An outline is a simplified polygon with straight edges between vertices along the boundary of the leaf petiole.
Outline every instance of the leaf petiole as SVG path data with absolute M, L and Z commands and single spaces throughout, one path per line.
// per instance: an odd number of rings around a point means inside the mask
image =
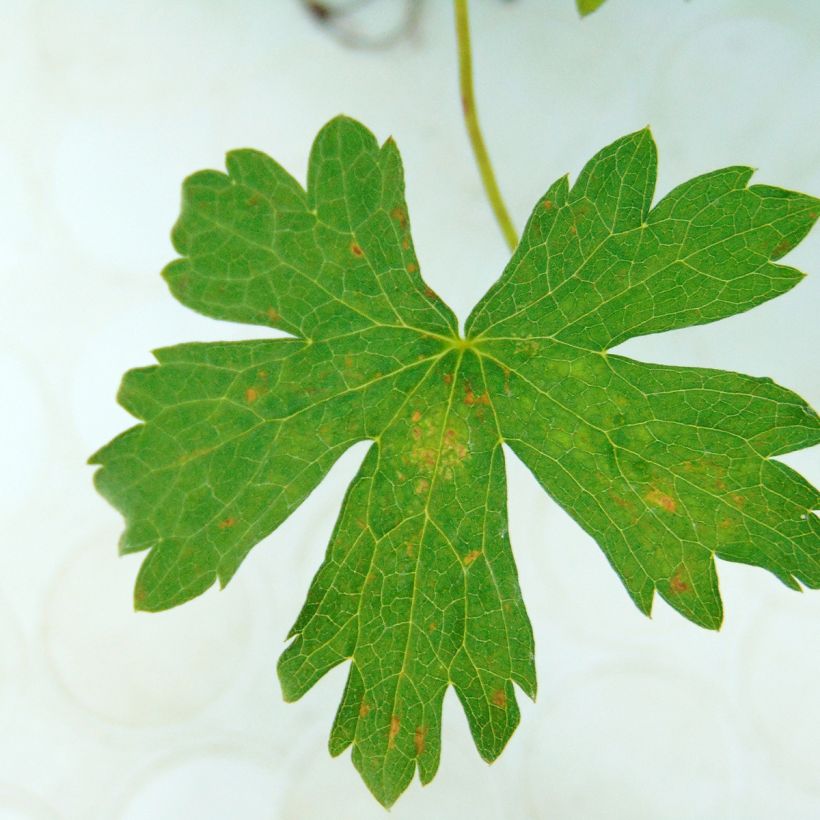
M 503 200 L 483 138 L 478 120 L 473 88 L 471 51 L 467 0 L 454 0 L 455 18 L 459 65 L 460 92 L 465 123 L 478 168 L 489 202 L 506 241 L 511 251 L 518 245 L 518 236 Z

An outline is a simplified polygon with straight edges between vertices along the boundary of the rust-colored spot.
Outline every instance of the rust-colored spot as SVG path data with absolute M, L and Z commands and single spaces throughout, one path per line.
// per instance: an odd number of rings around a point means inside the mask
M 246 200 L 246 204 L 251 207 L 257 206 L 261 201 L 261 197 L 259 193 L 255 193 Z
M 436 630 L 438 625 L 436 621 L 430 621 L 427 627 L 428 632 L 432 633 Z
M 366 718 L 370 711 L 370 706 L 362 699 L 359 709 L 359 718 Z
M 618 494 L 610 491 L 610 498 L 614 501 L 616 505 L 630 512 L 634 508 L 632 503 Z
M 577 228 L 575 225 L 571 225 L 569 229 L 571 234 L 576 235 L 577 235 Z
M 479 395 L 473 392 L 473 390 L 468 386 L 465 394 L 464 403 L 468 405 L 477 405 L 475 404 L 489 405 L 490 403 L 489 395 L 485 392 Z
M 421 495 L 428 491 L 430 484 L 428 480 L 424 478 L 422 478 L 417 481 L 415 488 L 415 495 Z
M 245 397 L 248 403 L 253 403 L 258 397 L 258 391 L 252 387 L 248 387 L 245 392 Z
M 184 454 L 177 460 L 176 465 L 180 466 L 187 463 L 192 460 L 208 454 L 212 451 L 212 448 L 198 448 L 186 454 Z
M 218 527 L 221 529 L 227 529 L 233 527 L 237 522 L 235 517 L 229 517 L 219 522 Z
M 442 378 L 445 384 L 451 384 L 452 382 L 453 377 L 451 373 L 445 373 Z
M 412 273 L 417 271 L 418 270 L 418 266 L 414 263 L 413 264 L 412 262 L 407 264 L 406 269 L 409 273 Z
M 546 210 L 551 210 L 553 206 L 553 202 L 549 199 L 545 199 L 542 204 L 543 208 Z
M 677 505 L 675 499 L 660 490 L 656 488 L 652 488 L 645 496 L 646 500 L 668 512 L 673 513 L 676 511 Z
M 364 251 L 358 243 L 352 242 L 350 246 L 350 250 L 353 255 L 358 257 L 362 257 L 364 255 Z
M 413 427 L 411 434 L 414 440 L 419 441 L 422 435 L 422 431 L 420 427 Z
M 277 322 L 281 320 L 281 316 L 279 312 L 273 307 L 269 307 L 266 312 L 266 315 L 269 320 L 273 322 Z
M 731 500 L 734 505 L 739 508 L 745 506 L 746 500 L 742 495 L 736 494 L 731 495 Z
M 406 553 L 407 557 L 411 559 L 415 557 L 415 543 L 412 541 L 406 541 Z
M 427 298 L 436 301 L 440 298 L 438 296 L 429 286 L 425 288 L 424 293 Z
M 418 410 L 414 410 L 411 415 L 411 419 L 414 423 L 419 422 L 422 417 L 422 413 Z
M 266 380 L 268 377 L 268 372 L 264 370 L 259 370 L 257 373 L 257 378 L 262 381 Z
M 783 255 L 793 247 L 793 242 L 788 238 L 784 238 L 773 248 L 773 255 L 779 256 Z
M 507 702 L 507 698 L 506 694 L 503 689 L 498 689 L 493 692 L 491 700 L 494 705 L 500 708 L 506 708 Z
M 388 744 L 389 748 L 393 748 L 395 745 L 395 739 L 399 731 L 400 725 L 400 720 L 397 715 L 393 715 L 390 722 L 390 726 L 388 734 Z
M 427 731 L 427 727 L 422 725 L 415 728 L 414 739 L 414 744 L 416 755 L 419 756 L 424 752 Z
M 729 518 L 723 518 L 719 523 L 719 527 L 724 530 L 731 528 L 734 522 Z
M 402 241 L 402 248 L 407 251 L 410 247 L 410 240 L 409 236 L 405 236 Z
M 481 550 L 473 550 L 464 555 L 463 562 L 465 566 L 470 566 L 481 554 Z
M 349 368 L 348 369 L 352 367 L 354 362 L 353 357 L 349 355 L 348 355 L 344 357 L 344 364 L 345 368 Z
M 390 214 L 393 219 L 398 222 L 401 227 L 404 228 L 407 226 L 407 216 L 403 208 L 399 206 L 397 206 L 392 209 L 391 214 Z
M 690 587 L 688 582 L 683 579 L 683 570 L 679 569 L 672 577 L 669 582 L 670 589 L 673 593 L 680 594 L 688 591 Z

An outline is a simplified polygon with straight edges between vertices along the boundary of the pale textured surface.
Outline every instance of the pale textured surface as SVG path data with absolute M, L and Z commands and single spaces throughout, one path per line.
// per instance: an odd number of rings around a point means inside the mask
M 192 2 L 114 8 L 112 4 L 2 3 L 0 80 L 7 113 L 0 131 L 2 281 L 5 295 L 0 363 L 6 400 L 0 410 L 4 464 L 0 505 L 5 520 L 0 583 L 0 818 L 384 817 L 346 762 L 329 759 L 324 742 L 344 674 L 332 674 L 296 706 L 282 703 L 273 668 L 364 448 L 348 453 L 303 508 L 247 560 L 229 588 L 162 615 L 133 615 L 129 608 L 136 562 L 114 556 L 120 521 L 92 491 L 84 457 L 130 422 L 112 399 L 121 372 L 149 362 L 148 349 L 191 339 L 257 337 L 259 329 L 216 325 L 173 303 L 157 273 L 173 254 L 166 236 L 176 214 L 180 179 L 195 168 L 220 166 L 224 150 L 247 144 L 267 150 L 303 179 L 306 148 L 321 123 L 342 110 L 399 139 L 406 167 L 415 242 L 428 282 L 463 316 L 497 274 L 507 255 L 487 212 L 457 116 L 450 18 L 444 4 L 431 4 L 416 40 L 379 55 L 336 48 L 289 4 L 249 3 L 228 7 Z M 489 772 L 478 758 L 452 696 L 445 701 L 443 763 L 433 788 L 412 786 L 393 816 L 472 817 L 812 818 L 820 812 L 815 750 L 818 731 L 818 594 L 794 595 L 760 571 L 723 563 L 719 570 L 729 617 L 718 635 L 695 629 L 659 603 L 652 623 L 635 611 L 597 548 L 541 491 L 519 463 L 510 465 L 511 533 L 536 638 L 540 691 L 505 753 Z M 569 3 L 482 4 L 476 7 L 477 89 L 489 144 L 519 226 L 548 183 L 618 135 L 650 122 L 662 150 L 659 194 L 699 172 L 735 162 L 757 166 L 758 181 L 819 192 L 812 90 L 820 83 L 817 43 L 820 7 L 770 2 L 680 3 L 613 0 L 582 24 Z M 768 375 L 818 404 L 812 349 L 818 286 L 811 280 L 778 300 L 720 324 L 641 339 L 623 348 L 637 357 Z M 787 258 L 790 265 L 814 273 L 820 270 L 820 242 L 813 236 Z M 805 453 L 787 460 L 817 482 L 816 455 Z

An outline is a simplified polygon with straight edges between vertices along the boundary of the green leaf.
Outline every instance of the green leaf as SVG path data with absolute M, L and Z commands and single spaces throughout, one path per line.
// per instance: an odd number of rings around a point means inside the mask
M 576 0 L 577 8 L 580 15 L 585 16 L 595 11 L 602 6 L 605 0 Z
M 750 308 L 795 286 L 802 274 L 774 263 L 805 236 L 818 216 L 817 199 L 749 182 L 750 168 L 727 168 L 688 181 L 651 208 L 656 169 L 655 146 L 647 130 L 619 139 L 592 159 L 572 186 L 562 177 L 537 204 L 508 267 L 469 317 L 462 340 L 454 315 L 421 279 L 409 232 L 400 158 L 391 140 L 380 147 L 364 126 L 340 117 L 321 130 L 312 149 L 307 192 L 268 156 L 248 150 L 228 154 L 227 174 L 205 171 L 188 178 L 173 242 L 182 256 L 164 274 L 179 301 L 209 316 L 281 328 L 295 338 L 229 343 L 188 344 L 156 351 L 157 364 L 127 373 L 119 401 L 142 421 L 95 454 L 97 487 L 127 518 L 122 551 L 149 550 L 136 582 L 135 606 L 150 611 L 175 606 L 232 577 L 248 551 L 296 509 L 346 449 L 362 439 L 373 442 L 344 500 L 336 529 L 280 661 L 279 675 L 286 700 L 298 699 L 333 666 L 349 662 L 348 680 L 329 740 L 334 756 L 352 745 L 352 760 L 376 798 L 390 806 L 418 772 L 423 784 L 433 778 L 439 762 L 442 699 L 451 684 L 459 696 L 480 754 L 489 762 L 499 755 L 519 721 L 514 684 L 534 698 L 533 640 L 509 544 L 503 442 L 521 458 L 549 494 L 596 540 L 639 608 L 648 615 L 656 592 L 687 618 L 712 629 L 723 619 L 714 557 L 761 566 L 795 589 L 820 586 L 816 490 L 773 457 L 820 441 L 819 418 L 799 397 L 770 381 L 722 371 L 645 364 L 606 351 L 634 336 L 712 321 Z

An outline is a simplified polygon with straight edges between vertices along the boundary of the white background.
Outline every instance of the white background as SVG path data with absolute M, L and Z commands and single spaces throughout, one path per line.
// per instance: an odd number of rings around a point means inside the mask
M 309 144 L 320 125 L 340 111 L 361 119 L 382 139 L 393 133 L 404 155 L 416 247 L 428 282 L 463 316 L 503 268 L 507 253 L 486 205 L 460 121 L 450 3 L 427 0 L 416 33 L 384 51 L 345 48 L 308 18 L 295 0 L 30 0 L 0 0 L 0 595 L 0 819 L 147 820 L 385 817 L 345 757 L 332 761 L 324 746 L 346 672 L 337 668 L 297 705 L 282 703 L 274 664 L 323 552 L 344 490 L 365 450 L 354 448 L 296 514 L 251 554 L 230 586 L 163 615 L 133 614 L 130 595 L 140 557 L 116 558 L 120 519 L 93 491 L 86 456 L 131 422 L 113 399 L 124 370 L 150 362 L 149 349 L 182 341 L 253 337 L 264 333 L 195 316 L 171 299 L 157 272 L 174 255 L 168 239 L 183 176 L 202 167 L 220 167 L 225 150 L 246 145 L 266 150 L 303 180 Z M 477 756 L 455 696 L 446 698 L 442 766 L 432 786 L 413 785 L 392 811 L 393 818 L 805 819 L 820 817 L 819 593 L 796 594 L 759 569 L 719 564 L 727 615 L 722 633 L 708 633 L 682 620 L 658 600 L 652 620 L 640 616 L 594 543 L 541 491 L 523 467 L 510 457 L 511 533 L 536 638 L 540 694 L 534 705 L 521 695 L 523 722 L 499 761 L 489 769 Z M 651 122 L 660 150 L 660 194 L 692 175 L 727 164 L 753 164 L 759 181 L 820 193 L 820 3 L 810 0 L 614 0 L 582 23 L 569 0 L 484 0 L 472 3 L 479 109 L 503 190 L 519 227 L 548 184 L 618 136 Z M 753 312 L 714 324 L 628 343 L 622 350 L 648 360 L 722 367 L 772 377 L 817 403 L 819 231 L 787 258 L 815 278 Z M 389 28 L 402 4 L 378 0 L 348 23 L 374 33 Z M 805 452 L 786 459 L 816 481 L 820 478 L 817 456 Z

